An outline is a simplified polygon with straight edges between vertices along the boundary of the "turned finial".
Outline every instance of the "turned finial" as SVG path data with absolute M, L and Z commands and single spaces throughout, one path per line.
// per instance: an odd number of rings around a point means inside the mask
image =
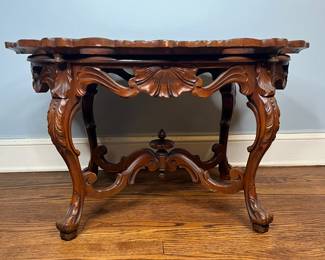
M 158 137 L 159 139 L 152 140 L 150 143 L 150 145 L 152 148 L 161 152 L 166 152 L 166 150 L 168 150 L 174 147 L 174 142 L 170 140 L 166 139 L 166 134 L 164 130 L 162 128 L 158 133 Z
M 165 129 L 161 129 L 158 134 L 159 139 L 164 140 L 166 138 L 166 134 L 164 130 Z

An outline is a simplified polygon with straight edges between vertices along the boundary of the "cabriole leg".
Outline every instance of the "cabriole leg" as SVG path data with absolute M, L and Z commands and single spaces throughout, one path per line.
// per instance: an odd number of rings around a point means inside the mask
M 219 165 L 220 178 L 223 179 L 229 179 L 229 172 L 231 168 L 231 167 L 228 162 L 227 155 L 227 148 L 228 138 L 230 123 L 232 117 L 234 105 L 235 105 L 236 89 L 234 84 L 228 84 L 221 88 L 220 91 L 222 98 L 222 114 L 220 123 L 220 127 L 219 144 L 223 145 L 225 148 L 225 153 L 224 160 L 221 161 Z
M 82 110 L 83 118 L 88 138 L 90 149 L 90 159 L 87 170 L 93 172 L 97 174 L 98 172 L 98 166 L 95 162 L 95 149 L 98 145 L 97 143 L 96 124 L 95 124 L 93 108 L 94 97 L 97 92 L 97 85 L 93 84 L 93 85 L 88 86 L 86 94 L 82 97 Z
M 280 112 L 275 97 L 274 98 L 275 91 L 270 78 L 266 70 L 262 68 L 258 70 L 257 80 L 258 84 L 254 90 L 255 91 L 248 96 L 248 107 L 253 111 L 256 118 L 257 126 L 256 137 L 253 145 L 248 148 L 249 153 L 249 158 L 246 167 L 244 177 L 244 191 L 247 210 L 254 230 L 259 233 L 263 233 L 268 231 L 269 225 L 273 220 L 273 215 L 268 213 L 261 205 L 258 199 L 256 191 L 255 182 L 256 171 L 263 156 L 270 146 L 274 139 L 279 128 L 279 120 Z
M 78 157 L 79 151 L 74 148 L 71 136 L 71 122 L 74 115 L 78 108 L 79 104 L 80 98 L 75 96 L 67 98 L 53 97 L 48 112 L 48 129 L 53 143 L 63 158 L 68 167 L 73 186 L 73 191 L 70 205 L 62 222 L 57 222 L 57 227 L 63 240 L 70 240 L 76 237 L 79 224 L 82 212 L 85 195 L 84 181 Z

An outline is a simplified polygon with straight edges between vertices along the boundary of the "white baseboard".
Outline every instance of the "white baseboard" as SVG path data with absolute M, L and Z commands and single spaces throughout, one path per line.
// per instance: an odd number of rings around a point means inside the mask
M 4 139 L 0 141 L 0 172 L 19 172 L 42 171 L 59 171 L 67 169 L 62 158 L 59 155 L 49 139 Z M 297 134 L 278 134 L 276 139 L 262 160 L 261 165 L 266 166 L 292 166 L 315 165 L 325 165 L 325 133 L 301 133 Z M 108 158 L 113 161 L 117 161 L 121 155 L 126 155 L 133 151 L 144 147 L 148 147 L 148 142 L 154 138 L 152 135 L 147 137 L 109 137 L 101 138 L 100 142 L 108 146 L 109 153 Z M 218 137 L 214 136 L 189 136 L 168 136 L 175 141 L 178 147 L 183 147 L 195 154 L 199 154 L 204 159 L 208 158 L 211 154 L 210 147 Z M 248 157 L 248 153 L 246 149 L 254 140 L 254 135 L 231 135 L 229 138 L 229 147 L 228 154 L 230 163 L 235 166 L 244 166 Z M 86 167 L 89 156 L 89 150 L 86 138 L 76 138 L 74 140 L 76 147 L 81 151 L 80 160 L 82 167 Z

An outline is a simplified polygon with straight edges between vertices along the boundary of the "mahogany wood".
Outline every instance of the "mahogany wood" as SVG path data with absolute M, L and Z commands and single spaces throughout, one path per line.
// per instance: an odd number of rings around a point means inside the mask
M 249 217 L 256 232 L 266 232 L 273 218 L 261 205 L 256 193 L 255 184 L 256 171 L 262 158 L 274 139 L 278 130 L 280 113 L 275 97 L 275 89 L 285 89 L 288 73 L 289 53 L 297 53 L 310 45 L 304 41 L 289 41 L 285 39 L 272 39 L 262 40 L 245 38 L 222 41 L 137 41 L 116 41 L 98 38 L 72 39 L 55 38 L 51 39 L 45 38 L 41 40 L 20 40 L 15 43 L 6 43 L 6 47 L 12 49 L 18 53 L 28 53 L 32 68 L 33 86 L 36 92 L 45 92 L 50 90 L 52 97 L 48 112 L 48 128 L 52 141 L 67 164 L 72 179 L 73 189 L 70 205 L 63 220 L 57 224 L 62 239 L 70 240 L 76 237 L 80 221 L 85 197 L 101 197 L 116 194 L 135 181 L 137 173 L 142 169 L 174 172 L 179 168 L 184 168 L 189 174 L 193 182 L 199 183 L 210 190 L 226 193 L 235 193 L 243 188 Z M 222 97 L 222 115 L 220 125 L 220 140 L 212 147 L 213 155 L 208 161 L 203 161 L 198 157 L 183 149 L 173 148 L 173 142 L 165 138 L 165 132 L 161 130 L 158 138 L 150 143 L 152 149 L 146 148 L 122 158 L 119 163 L 108 162 L 104 156 L 107 150 L 104 146 L 98 146 L 93 111 L 93 103 L 97 86 L 103 87 L 122 97 L 132 97 L 144 92 L 151 96 L 168 98 L 177 97 L 186 92 L 191 93 L 196 96 L 206 98 L 220 90 Z M 229 165 L 226 154 L 229 126 L 235 102 L 235 90 L 237 84 L 240 92 L 248 98 L 248 105 L 255 115 L 257 128 L 255 141 L 248 149 L 250 154 L 244 172 Z M 87 168 L 82 170 L 78 159 L 79 151 L 74 147 L 71 132 L 71 123 L 76 112 L 81 105 L 91 151 L 91 157 Z M 112 185 L 101 187 L 96 186 L 99 167 L 109 174 L 116 173 L 116 178 Z M 214 80 L 207 86 L 199 75 L 204 72 L 210 72 Z M 128 86 L 121 85 L 108 74 L 113 72 L 128 81 Z M 209 170 L 218 165 L 220 173 L 218 178 L 211 177 Z
M 93 107 L 94 97 L 97 92 L 97 85 L 92 85 L 88 86 L 86 94 L 82 97 L 82 110 L 83 118 L 88 137 L 91 154 L 91 156 L 87 170 L 91 171 L 97 174 L 98 172 L 98 166 L 95 161 L 95 150 L 98 146 L 97 141 L 96 126 L 94 116 Z
M 224 145 L 226 150 L 225 152 L 226 154 L 227 148 L 228 136 L 230 124 L 230 121 L 232 116 L 233 110 L 235 103 L 236 89 L 234 84 L 228 84 L 230 85 L 226 85 L 220 89 L 220 91 L 222 98 L 222 112 L 220 125 L 220 129 L 219 144 L 220 144 Z M 231 167 L 228 162 L 226 155 L 223 160 L 219 163 L 219 167 L 220 177 L 223 179 L 228 179 L 229 177 L 229 171 Z

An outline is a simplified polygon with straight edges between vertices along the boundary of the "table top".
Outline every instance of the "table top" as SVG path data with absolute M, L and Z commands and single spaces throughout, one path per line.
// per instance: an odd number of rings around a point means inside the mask
M 309 43 L 303 40 L 296 40 L 292 41 L 282 38 L 261 39 L 249 38 L 240 38 L 225 40 L 182 41 L 168 40 L 159 40 L 145 41 L 137 40 L 133 41 L 125 40 L 114 40 L 103 38 L 82 38 L 78 39 L 62 38 L 44 38 L 40 40 L 30 39 L 22 39 L 15 42 L 6 42 L 5 47 L 11 49 L 20 54 L 46 54 L 50 53 L 69 54 L 108 55 L 183 55 L 191 54 L 190 55 L 198 54 L 201 55 L 221 55 L 234 54 L 238 55 L 255 54 L 284 54 L 297 53 L 304 49 L 309 47 Z

